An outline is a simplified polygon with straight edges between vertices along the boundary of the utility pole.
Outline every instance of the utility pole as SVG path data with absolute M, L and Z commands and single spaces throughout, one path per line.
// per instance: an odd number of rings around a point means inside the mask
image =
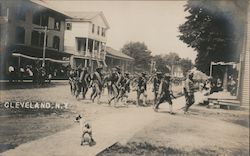
M 46 41 L 48 28 L 49 27 L 46 26 L 42 27 L 35 28 L 33 29 L 41 30 L 41 28 L 44 32 L 44 36 L 43 49 L 43 54 L 42 67 L 45 67 L 45 61 L 46 47 Z M 51 30 L 53 30 L 52 28 Z
M 47 28 L 48 30 L 47 26 L 45 26 L 44 33 L 44 38 L 43 51 L 43 58 L 42 67 L 45 67 L 45 60 L 46 46 L 46 42 Z

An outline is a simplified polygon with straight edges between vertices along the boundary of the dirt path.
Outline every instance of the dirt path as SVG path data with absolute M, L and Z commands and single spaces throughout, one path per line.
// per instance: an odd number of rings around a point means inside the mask
M 139 107 L 131 106 L 128 108 L 124 108 L 122 112 L 121 111 L 108 114 L 93 120 L 91 124 L 92 125 L 93 133 L 95 139 L 97 143 L 95 146 L 91 147 L 86 146 L 84 147 L 80 146 L 80 135 L 79 125 L 74 126 L 74 127 L 69 129 L 44 138 L 39 139 L 25 144 L 23 144 L 12 150 L 7 151 L 1 154 L 4 156 L 10 156 L 14 155 L 25 156 L 29 153 L 29 155 L 35 155 L 39 156 L 50 155 L 58 155 L 62 156 L 75 155 L 89 155 L 91 156 L 96 154 L 103 150 L 109 146 L 117 142 L 126 142 L 137 132 L 156 120 L 166 117 L 166 113 L 155 113 L 151 107 L 143 108 L 145 107 Z M 182 107 L 184 103 L 184 98 L 182 97 L 175 100 L 174 101 L 175 108 L 176 110 Z M 168 109 L 167 104 L 162 104 L 160 108 Z

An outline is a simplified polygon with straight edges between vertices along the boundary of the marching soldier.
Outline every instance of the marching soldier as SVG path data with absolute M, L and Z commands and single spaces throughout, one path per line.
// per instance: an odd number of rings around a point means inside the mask
M 156 75 L 153 80 L 153 85 L 154 99 L 154 105 L 156 105 L 157 101 L 157 97 L 159 89 L 160 84 L 161 82 L 162 76 L 162 72 L 156 72 Z
M 117 103 L 118 102 L 118 98 L 121 87 L 121 83 L 123 80 L 123 76 L 122 76 L 120 67 L 115 67 L 115 68 L 112 74 L 111 75 L 110 79 L 111 83 L 112 93 L 113 93 L 112 95 L 113 97 L 109 100 L 108 104 L 109 102 L 109 106 L 113 100 L 116 99 L 117 99 Z
M 97 103 L 100 103 L 100 99 L 102 91 L 103 83 L 102 67 L 98 67 L 97 69 L 96 67 L 96 71 L 93 73 L 92 82 L 92 87 L 93 91 L 91 95 L 91 99 L 93 103 L 94 101 L 97 96 Z
M 130 80 L 129 73 L 125 73 L 124 79 L 121 81 L 121 88 L 119 92 L 119 94 L 117 100 L 118 102 L 120 98 L 122 100 L 123 98 L 127 98 L 126 99 L 125 103 L 127 103 L 127 101 L 128 95 L 127 95 L 130 91 Z
M 170 110 L 170 114 L 174 114 L 173 113 L 172 103 L 171 96 L 174 97 L 172 94 L 172 92 L 170 90 L 170 76 L 169 74 L 165 74 L 163 79 L 161 81 L 159 88 L 157 98 L 158 96 L 158 100 L 154 109 L 156 110 L 154 111 L 158 111 L 159 107 L 160 104 L 166 101 L 167 102 L 169 103 Z
M 191 74 L 188 74 L 188 77 L 185 82 L 184 92 L 186 101 L 186 105 L 184 109 L 184 113 L 186 114 L 189 108 L 192 104 L 194 104 L 195 101 L 194 96 L 194 86 L 193 77 L 193 73 L 189 73 Z
M 147 88 L 147 84 L 146 73 L 142 72 L 144 73 L 141 73 L 141 77 L 140 75 L 137 82 L 137 106 L 139 106 L 140 95 L 142 94 L 143 96 L 143 104 L 145 107 L 146 103 L 146 96 L 147 96 L 146 92 Z
M 80 80 L 79 80 L 81 84 L 82 90 L 83 99 L 85 99 L 86 93 L 87 93 L 90 81 L 91 80 L 90 75 L 87 68 L 83 68 L 83 70 L 80 75 Z
M 78 67 L 78 69 L 76 71 L 75 83 L 76 87 L 76 95 L 75 95 L 76 97 L 77 99 L 82 89 L 82 84 L 80 78 L 82 71 L 81 67 Z
M 75 85 L 75 81 L 76 73 L 74 69 L 72 67 L 69 72 L 69 81 L 71 94 L 74 96 L 75 94 L 76 86 Z

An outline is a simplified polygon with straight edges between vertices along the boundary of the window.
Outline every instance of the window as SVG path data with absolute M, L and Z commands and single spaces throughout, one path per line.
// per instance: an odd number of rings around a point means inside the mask
M 31 44 L 31 45 L 38 46 L 39 44 L 39 32 L 37 31 L 32 31 Z
M 41 17 L 41 26 L 48 26 L 48 21 L 49 17 L 48 16 L 43 14 Z
M 31 45 L 36 46 L 43 47 L 44 41 L 44 33 L 43 32 L 33 31 L 32 30 Z M 47 40 L 48 36 L 46 36 L 46 47 L 47 45 Z
M 57 36 L 54 36 L 53 39 L 53 48 L 59 50 L 60 40 L 61 39 Z
M 95 24 L 92 24 L 92 33 L 96 32 L 95 31 Z
M 81 51 L 81 40 L 77 39 L 77 50 L 80 51 Z
M 101 34 L 104 38 L 105 36 L 105 28 L 102 28 L 102 34 Z
M 25 29 L 22 27 L 17 27 L 16 30 L 16 43 L 24 44 L 25 40 Z
M 66 30 L 72 30 L 72 23 L 66 23 Z
M 33 14 L 33 19 L 32 20 L 33 24 L 40 25 L 40 15 L 41 17 L 40 12 L 37 12 Z
M 55 20 L 54 27 L 54 29 L 60 31 L 60 20 Z
M 23 7 L 19 7 L 18 9 L 17 7 L 16 14 L 16 19 L 25 21 L 26 15 L 26 9 Z
M 100 32 L 100 27 L 98 26 L 97 33 L 99 36 Z
M 47 15 L 43 12 L 37 12 L 33 14 L 33 24 L 34 24 L 42 26 L 48 26 L 48 17 L 49 19 L 48 15 Z

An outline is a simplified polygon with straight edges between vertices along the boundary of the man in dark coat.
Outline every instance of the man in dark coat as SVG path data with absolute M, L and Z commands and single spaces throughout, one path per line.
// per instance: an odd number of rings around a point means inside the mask
M 97 96 L 97 103 L 100 103 L 100 99 L 102 91 L 103 83 L 103 78 L 102 69 L 103 69 L 102 67 L 99 67 L 95 69 L 97 70 L 93 73 L 92 82 L 92 87 L 93 91 L 91 95 L 91 99 L 93 103 L 94 101 Z
M 146 93 L 147 89 L 147 85 L 146 72 L 145 74 L 144 72 L 140 74 L 142 75 L 138 77 L 137 84 L 137 106 L 139 106 L 140 95 L 142 94 L 143 96 L 143 105 L 146 106 L 146 99 L 147 95 Z
M 194 104 L 195 101 L 194 96 L 194 86 L 193 77 L 193 73 L 189 73 L 191 74 L 188 74 L 188 77 L 185 82 L 184 92 L 186 101 L 186 105 L 184 109 L 184 113 L 186 114 L 189 108 L 192 104 Z
M 154 111 L 158 111 L 159 107 L 160 104 L 166 101 L 167 102 L 169 103 L 170 110 L 170 114 L 173 114 L 172 102 L 171 95 L 173 96 L 171 91 L 170 90 L 170 86 L 171 86 L 170 82 L 170 78 L 171 78 L 169 74 L 165 74 L 163 79 L 162 79 L 159 87 L 158 96 L 157 94 L 158 99 L 157 103 L 154 109 L 156 110 Z
M 121 87 L 122 87 L 121 82 L 123 81 L 124 77 L 122 76 L 120 67 L 117 66 L 111 75 L 110 79 L 111 83 L 112 93 L 113 91 L 112 98 L 109 100 L 108 104 L 110 105 L 113 100 L 116 99 L 116 102 L 118 102 L 118 98 Z
M 80 81 L 82 89 L 82 94 L 84 100 L 85 98 L 86 94 L 88 90 L 91 79 L 90 75 L 87 68 L 83 68 L 83 71 L 81 72 L 79 81 Z
M 160 84 L 161 82 L 162 76 L 162 72 L 156 72 L 156 76 L 155 74 L 153 81 L 153 85 L 154 99 L 154 105 L 156 105 L 157 101 L 157 97 L 159 89 Z

